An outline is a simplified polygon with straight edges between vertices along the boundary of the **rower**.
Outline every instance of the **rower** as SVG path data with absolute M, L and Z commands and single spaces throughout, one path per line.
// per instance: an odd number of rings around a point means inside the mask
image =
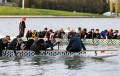
M 2 56 L 2 49 L 3 51 L 6 47 L 7 48 L 9 42 L 7 41 L 9 40 L 7 35 L 5 38 L 1 38 L 0 41 L 0 56 Z
M 23 42 L 21 38 L 19 35 L 14 39 L 13 38 L 13 42 L 12 40 L 11 42 L 8 46 L 9 51 L 10 50 L 13 50 L 15 55 L 16 57 L 17 55 L 16 50 L 23 50 L 25 47 L 26 46 L 22 44 L 24 44 L 24 40 Z
M 45 42 L 46 47 L 49 48 L 50 47 L 52 51 L 54 48 L 52 48 L 58 44 L 60 44 L 59 40 L 57 43 L 54 38 L 49 39 L 49 37 Z
M 40 50 L 46 50 L 46 45 L 45 47 L 44 40 L 42 39 L 38 39 L 40 40 L 34 41 L 35 42 L 31 45 L 30 50 L 35 51 L 35 55 L 36 53 L 38 55 Z
M 66 49 L 67 51 L 72 52 L 80 52 L 83 48 L 83 50 L 87 50 L 86 49 L 80 38 L 79 38 L 75 35 L 75 31 L 74 33 L 73 31 L 69 33 L 70 37 L 71 35 L 69 43 Z

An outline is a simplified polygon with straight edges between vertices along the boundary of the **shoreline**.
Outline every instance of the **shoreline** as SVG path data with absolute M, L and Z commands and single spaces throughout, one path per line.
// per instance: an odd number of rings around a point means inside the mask
M 0 18 L 19 18 L 23 17 L 32 18 L 119 18 L 117 17 L 113 17 L 109 16 L 103 17 L 89 16 L 36 16 L 38 15 L 34 16 L 35 15 L 31 16 L 23 15 L 18 16 L 12 15 L 14 16 L 7 15 L 9 16 L 0 16 Z

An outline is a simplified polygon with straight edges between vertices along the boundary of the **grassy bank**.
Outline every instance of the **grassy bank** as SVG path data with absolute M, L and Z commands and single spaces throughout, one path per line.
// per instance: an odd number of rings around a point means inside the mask
M 27 8 L 23 9 L 16 7 L 1 6 L 0 7 L 0 16 L 20 16 L 24 15 L 29 16 L 80 16 L 85 17 L 83 16 L 90 17 L 107 17 L 99 14 L 84 13 L 80 13 L 76 12 L 77 13 L 64 11 L 50 10 L 44 9 L 40 9 L 28 8 L 30 9 Z

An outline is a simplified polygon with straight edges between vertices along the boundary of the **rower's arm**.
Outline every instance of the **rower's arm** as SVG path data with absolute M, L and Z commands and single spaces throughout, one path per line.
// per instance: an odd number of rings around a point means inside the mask
M 13 44 L 13 49 L 15 56 L 17 56 L 16 49 L 16 43 Z

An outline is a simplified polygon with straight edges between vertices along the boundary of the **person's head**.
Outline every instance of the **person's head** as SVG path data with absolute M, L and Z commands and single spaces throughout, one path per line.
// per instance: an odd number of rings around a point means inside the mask
M 10 36 L 7 35 L 6 37 L 9 41 L 10 40 Z
M 3 38 L 2 40 L 3 44 L 7 44 L 8 43 L 8 39 L 7 38 Z
M 70 32 L 69 33 L 70 37 L 71 36 L 75 35 L 75 33 L 76 32 L 72 31 Z
M 87 32 L 87 29 L 85 28 L 82 29 L 84 30 L 82 31 Z
M 26 17 L 22 17 L 22 21 L 25 21 L 26 19 Z
M 51 29 L 48 31 L 51 33 L 53 33 L 53 30 Z
M 105 29 L 104 31 L 107 33 L 109 31 Z
M 107 30 L 109 31 L 107 32 L 112 33 L 113 31 L 113 29 L 111 28 Z
M 94 29 L 91 29 L 91 32 L 94 32 Z
M 69 31 L 72 29 L 69 27 L 66 29 Z
M 48 30 L 47 27 L 43 30 L 47 31 Z
M 54 37 L 54 33 L 51 33 L 51 38 L 53 38 Z
M 63 32 L 65 31 L 61 28 L 60 31 Z
M 78 27 L 78 30 L 81 31 L 81 27 Z
M 99 33 L 99 29 L 96 29 L 96 33 Z
M 117 30 L 115 30 L 115 33 L 119 33 L 119 31 Z
M 16 38 L 19 43 L 21 41 L 21 37 L 18 35 Z
M 21 38 L 18 34 L 16 37 L 17 38 Z

